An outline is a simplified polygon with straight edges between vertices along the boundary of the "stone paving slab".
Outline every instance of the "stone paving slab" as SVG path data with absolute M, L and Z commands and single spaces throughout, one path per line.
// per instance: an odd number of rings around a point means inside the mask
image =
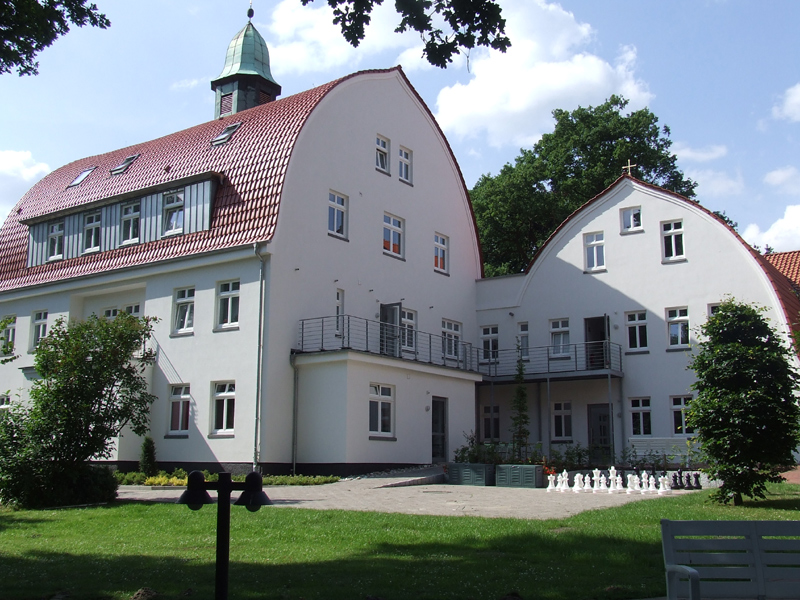
M 527 519 L 563 518 L 588 510 L 604 508 L 660 497 L 656 495 L 558 492 L 548 492 L 544 489 L 466 486 L 428 483 L 442 475 L 441 469 L 435 468 L 412 473 L 342 480 L 335 483 L 316 486 L 265 486 L 265 491 L 277 507 L 350 510 L 429 515 L 456 516 L 466 515 L 497 518 L 504 517 Z M 175 502 L 184 489 L 153 489 L 142 486 L 120 486 L 118 499 L 160 502 Z M 692 492 L 675 491 L 675 495 Z

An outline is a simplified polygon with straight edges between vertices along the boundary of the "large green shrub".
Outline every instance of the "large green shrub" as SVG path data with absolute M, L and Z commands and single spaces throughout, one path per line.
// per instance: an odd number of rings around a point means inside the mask
M 142 443 L 139 465 L 139 471 L 148 476 L 155 476 L 158 472 L 158 467 L 156 457 L 156 452 L 154 440 L 150 436 L 146 436 Z

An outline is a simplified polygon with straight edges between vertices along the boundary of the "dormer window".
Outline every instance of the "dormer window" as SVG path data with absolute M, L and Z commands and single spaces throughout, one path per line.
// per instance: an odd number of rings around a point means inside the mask
M 211 146 L 217 146 L 226 144 L 241 125 L 241 122 L 229 125 L 216 137 L 211 141 Z
M 79 174 L 67 187 L 71 187 L 76 186 L 83 182 L 93 171 L 95 167 L 90 168 L 86 169 Z
M 139 154 L 126 157 L 122 163 L 115 167 L 109 170 L 111 175 L 116 175 L 124 173 L 133 162 L 138 158 Z
M 171 235 L 183 233 L 184 211 L 184 193 L 181 189 L 180 191 L 171 192 L 164 195 L 164 220 L 163 235 Z
M 63 258 L 64 244 L 64 221 L 49 223 L 48 230 L 48 260 L 55 260 Z

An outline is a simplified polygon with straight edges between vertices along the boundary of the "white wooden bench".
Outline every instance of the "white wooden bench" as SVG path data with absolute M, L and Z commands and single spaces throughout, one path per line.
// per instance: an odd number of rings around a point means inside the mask
M 673 521 L 661 520 L 663 549 L 666 571 L 668 600 L 683 598 L 698 600 L 702 598 L 800 599 L 800 521 Z

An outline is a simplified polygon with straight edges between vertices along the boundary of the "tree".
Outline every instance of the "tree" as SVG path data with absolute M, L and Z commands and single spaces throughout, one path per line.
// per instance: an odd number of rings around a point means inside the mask
M 446 67 L 459 52 L 469 51 L 477 46 L 489 47 L 504 52 L 511 44 L 505 33 L 505 23 L 500 6 L 494 0 L 395 0 L 395 7 L 401 18 L 395 32 L 418 31 L 424 43 L 423 55 L 430 63 L 441 68 Z M 333 11 L 333 23 L 340 26 L 343 37 L 356 48 L 365 35 L 365 26 L 371 21 L 371 13 L 375 5 L 381 5 L 384 0 L 326 0 Z M 446 30 L 434 23 L 435 19 L 444 21 Z M 302 0 L 304 6 L 315 0 Z
M 143 375 L 144 369 L 155 360 L 155 352 L 144 348 L 152 332 L 153 318 L 137 318 L 124 313 L 111 320 L 93 316 L 84 321 L 57 321 L 37 348 L 34 363 L 40 377 L 30 389 L 30 406 L 15 405 L 0 418 L 0 500 L 30 506 L 96 501 L 107 498 L 113 477 L 90 468 L 89 461 L 111 457 L 115 439 L 126 425 L 137 435 L 144 435 L 148 428 L 149 407 L 156 397 L 147 392 L 147 381 Z
M 69 32 L 71 24 L 81 27 L 87 24 L 104 29 L 111 25 L 105 14 L 99 13 L 97 7 L 94 3 L 87 5 L 87 0 L 8 0 L 0 3 L 0 74 L 9 72 L 16 67 L 19 75 L 38 75 L 38 62 L 33 61 L 37 54 L 50 45 L 59 37 Z
M 515 376 L 514 380 L 516 385 L 515 392 L 511 406 L 511 424 L 512 454 L 517 461 L 522 462 L 523 456 L 528 443 L 528 438 L 530 434 L 528 427 L 530 420 L 528 410 L 528 404 L 527 391 L 524 380 L 525 370 L 525 363 L 522 356 L 521 346 L 518 341 L 517 346 L 517 359 Z
M 763 499 L 767 482 L 781 482 L 780 467 L 794 463 L 793 451 L 800 445 L 800 410 L 796 394 L 800 380 L 791 363 L 792 350 L 772 327 L 763 314 L 766 309 L 737 302 L 732 298 L 724 301 L 700 329 L 703 337 L 690 365 L 697 375 L 697 380 L 693 387 L 698 393 L 688 409 L 686 426 L 694 428 L 702 459 L 708 466 L 704 470 L 713 478 L 722 481 L 722 485 L 711 495 L 717 502 L 741 505 L 743 496 Z
M 11 328 L 15 321 L 15 317 L 7 317 L 0 320 L 0 365 L 9 363 L 17 358 L 17 356 L 14 352 L 14 341 L 11 336 L 12 329 Z
M 571 112 L 559 109 L 552 112 L 556 122 L 553 133 L 545 134 L 532 150 L 523 149 L 513 165 L 507 163 L 497 176 L 483 175 L 470 193 L 482 242 L 486 275 L 491 276 L 521 272 L 559 224 L 584 203 L 601 192 L 618 178 L 629 161 L 635 166 L 634 174 L 638 178 L 691 198 L 697 185 L 678 170 L 676 156 L 670 153 L 671 142 L 669 127 L 659 127 L 657 117 L 646 108 L 622 115 L 628 101 L 618 96 L 613 96 L 600 106 L 577 109 Z

